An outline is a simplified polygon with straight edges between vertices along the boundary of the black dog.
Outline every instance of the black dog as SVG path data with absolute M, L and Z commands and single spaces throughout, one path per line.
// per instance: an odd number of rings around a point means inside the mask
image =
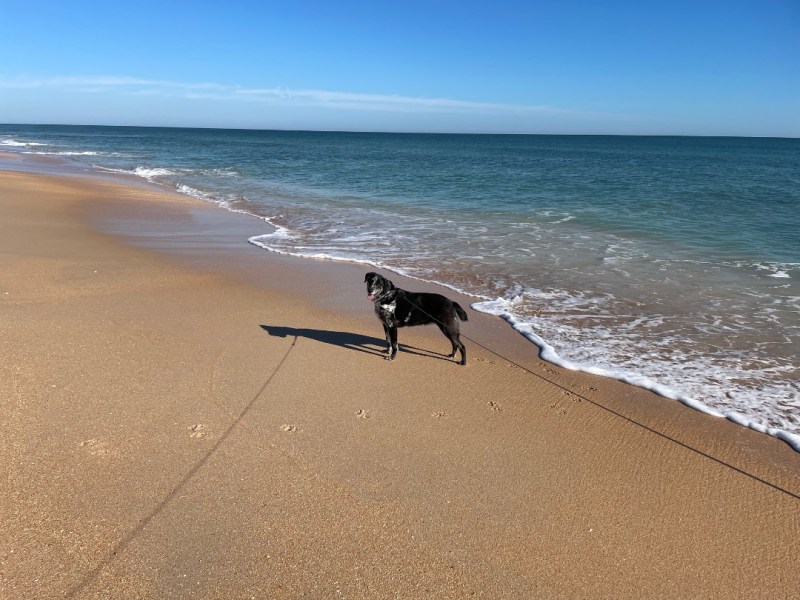
M 439 294 L 431 293 L 413 293 L 395 287 L 391 281 L 377 273 L 371 272 L 366 274 L 365 279 L 369 300 L 374 303 L 376 314 L 383 325 L 387 342 L 386 359 L 393 360 L 398 352 L 397 327 L 403 327 L 435 323 L 452 344 L 452 353 L 448 356 L 453 359 L 458 349 L 461 354 L 460 365 L 466 365 L 466 352 L 464 344 L 460 341 L 459 320 L 468 321 L 467 315 L 460 305 Z

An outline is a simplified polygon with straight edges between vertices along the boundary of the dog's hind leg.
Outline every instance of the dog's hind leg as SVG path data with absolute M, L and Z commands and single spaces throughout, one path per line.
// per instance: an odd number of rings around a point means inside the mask
M 442 323 L 436 323 L 441 331 L 450 341 L 452 346 L 452 350 L 448 357 L 449 358 L 455 357 L 456 352 L 459 347 L 456 341 L 458 334 L 457 332 L 453 332 L 450 327 Z
M 464 366 L 467 364 L 466 353 L 466 349 L 464 344 L 459 339 L 458 341 L 460 353 L 461 353 L 461 358 L 460 365 Z
M 460 334 L 457 320 L 450 325 L 439 322 L 437 324 L 444 335 L 450 340 L 452 347 L 452 351 L 448 358 L 454 358 L 457 351 L 460 351 L 461 355 L 460 365 L 466 365 L 466 350 L 464 345 L 460 340 Z
M 457 348 L 460 352 L 461 356 L 460 365 L 466 365 L 466 349 L 464 345 L 460 340 L 460 338 L 457 333 L 455 339 L 450 338 L 453 345 L 453 351 L 449 358 L 454 358 L 456 353 Z

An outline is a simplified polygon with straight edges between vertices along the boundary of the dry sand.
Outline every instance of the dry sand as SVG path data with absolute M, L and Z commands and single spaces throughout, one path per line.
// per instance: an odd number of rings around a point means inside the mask
M 499 320 L 470 311 L 467 368 L 443 359 L 450 346 L 434 327 L 400 331 L 401 352 L 392 364 L 381 359 L 382 330 L 364 296 L 362 267 L 286 258 L 228 243 L 239 219 L 181 197 L 109 182 L 8 172 L 0 173 L 0 461 L 4 478 L 0 506 L 0 598 L 796 598 L 800 587 L 800 456 L 777 440 L 616 381 L 565 371 L 539 361 L 533 346 Z M 480 347 L 476 341 L 512 359 L 512 363 Z M 424 287 L 392 276 L 404 288 Z M 204 240 L 191 234 L 205 228 Z

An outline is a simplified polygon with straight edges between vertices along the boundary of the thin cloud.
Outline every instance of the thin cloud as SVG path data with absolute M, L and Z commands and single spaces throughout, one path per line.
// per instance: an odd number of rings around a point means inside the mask
M 292 90 L 278 87 L 269 89 L 237 89 L 234 94 L 245 98 L 275 101 L 282 101 L 345 109 L 415 112 L 470 111 L 507 112 L 511 111 L 534 112 L 560 112 L 564 110 L 544 105 L 520 105 L 476 102 L 444 98 L 431 98 L 394 95 L 363 94 L 320 90 Z
M 108 76 L 90 77 L 68 76 L 45 78 L 33 78 L 25 77 L 9 78 L 0 76 L 0 89 L 61 89 L 67 91 L 87 93 L 107 93 L 111 92 L 143 96 L 159 96 L 192 100 L 237 101 L 262 102 L 286 106 L 311 106 L 350 111 L 369 111 L 415 113 L 436 113 L 533 114 L 570 116 L 575 117 L 600 116 L 596 113 L 581 112 L 545 105 L 534 105 L 480 102 L 455 99 L 357 93 L 310 89 L 295 90 L 283 87 L 265 88 L 252 88 L 214 83 L 195 83 L 121 76 Z

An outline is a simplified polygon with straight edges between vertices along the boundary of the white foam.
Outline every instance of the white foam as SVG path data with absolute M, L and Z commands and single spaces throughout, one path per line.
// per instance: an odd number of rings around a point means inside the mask
M 782 279 L 791 279 L 791 272 L 800 270 L 800 263 L 782 262 L 770 262 L 748 263 L 739 262 L 734 264 L 739 267 L 747 267 L 754 268 L 759 271 L 769 271 L 767 277 Z
M 268 244 L 268 240 L 287 239 L 292 237 L 291 231 L 287 228 L 274 223 L 273 218 L 267 217 L 262 217 L 266 222 L 276 229 L 274 232 L 267 234 L 262 234 L 250 237 L 248 242 L 264 249 L 278 253 L 285 254 L 290 254 L 287 252 L 282 252 L 274 248 Z
M 0 139 L 0 146 L 17 147 L 26 148 L 31 147 L 43 146 L 47 144 L 40 143 L 30 142 L 23 142 L 19 141 L 9 138 Z
M 75 151 L 33 151 L 29 152 L 25 152 L 25 154 L 41 155 L 62 156 L 98 156 L 102 153 L 91 151 L 85 151 L 81 152 Z
M 284 249 L 268 242 L 272 241 L 285 240 L 298 237 L 288 229 L 276 224 L 267 217 L 260 217 L 277 229 L 272 233 L 259 235 L 249 238 L 248 242 L 256 246 L 274 253 L 283 255 L 309 259 L 324 260 L 360 264 L 392 272 L 410 279 L 426 282 L 430 281 L 403 269 L 376 261 L 350 256 L 337 255 L 325 252 L 304 251 L 303 247 L 294 246 L 292 250 Z M 480 298 L 474 294 L 469 294 L 454 286 L 438 282 L 433 282 L 454 291 Z
M 180 183 L 176 185 L 176 190 L 181 193 L 187 195 L 200 199 L 205 200 L 213 200 L 213 197 L 209 194 L 192 187 L 185 184 Z
M 125 175 L 132 175 L 134 174 L 132 170 L 107 167 L 101 166 L 103 165 L 92 164 L 92 168 L 96 169 L 103 172 L 120 174 Z
M 148 180 L 152 182 L 157 178 L 178 175 L 180 171 L 157 167 L 150 167 L 138 166 L 133 169 L 122 169 L 93 164 L 92 167 L 105 172 L 129 175 L 134 175 Z
M 722 417 L 755 430 L 778 438 L 789 444 L 794 450 L 800 452 L 800 435 L 788 432 L 779 428 L 768 427 L 751 418 L 733 410 L 720 411 L 687 395 L 655 382 L 643 375 L 621 370 L 600 368 L 596 366 L 580 364 L 563 358 L 557 353 L 554 347 L 546 342 L 534 332 L 533 325 L 518 318 L 512 312 L 514 305 L 520 301 L 520 297 L 509 300 L 500 298 L 483 302 L 472 303 L 471 307 L 475 310 L 503 318 L 515 329 L 540 348 L 540 358 L 563 368 L 608 377 L 649 390 L 661 396 L 678 401 L 698 411 L 717 417 Z
M 213 168 L 213 169 L 202 171 L 213 176 L 230 177 L 237 177 L 240 175 L 239 172 L 234 169 L 230 168 Z
M 278 246 L 268 243 L 271 241 L 286 240 L 297 237 L 287 228 L 276 224 L 268 217 L 261 217 L 277 230 L 271 233 L 254 236 L 248 239 L 248 242 L 256 246 L 274 253 L 295 257 L 346 262 L 350 262 L 382 268 L 381 265 L 373 261 L 351 257 L 339 256 L 323 252 L 304 251 L 302 247 L 295 246 L 292 250 L 283 249 Z
M 162 177 L 176 175 L 178 172 L 164 168 L 151 168 L 140 166 L 133 169 L 133 174 L 149 180 L 152 180 L 157 177 Z

